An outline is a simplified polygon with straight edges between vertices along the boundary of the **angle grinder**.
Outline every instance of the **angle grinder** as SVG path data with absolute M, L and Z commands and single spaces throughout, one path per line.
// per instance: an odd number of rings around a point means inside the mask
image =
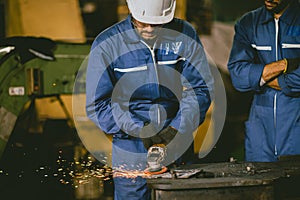
M 159 174 L 163 173 L 167 171 L 167 167 L 163 166 L 162 163 L 165 159 L 166 157 L 166 149 L 165 145 L 161 144 L 156 144 L 158 145 L 151 146 L 148 150 L 147 155 L 147 159 L 148 167 L 145 171 L 146 174 Z

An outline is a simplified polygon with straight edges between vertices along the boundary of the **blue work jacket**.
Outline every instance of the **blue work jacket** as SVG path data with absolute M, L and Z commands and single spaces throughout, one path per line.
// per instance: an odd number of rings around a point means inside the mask
M 276 90 L 264 85 L 260 87 L 260 82 L 263 70 L 266 64 L 286 58 L 293 58 L 300 57 L 300 9 L 298 1 L 294 1 L 278 20 L 274 19 L 273 14 L 266 10 L 264 6 L 257 9 L 246 14 L 236 23 L 234 40 L 232 49 L 228 64 L 232 82 L 236 89 L 240 91 L 254 91 L 254 96 L 248 121 L 246 123 L 245 147 L 246 153 L 246 160 L 251 161 L 277 161 L 279 156 L 300 154 L 300 70 L 299 68 L 291 73 L 278 75 L 278 80 L 281 90 Z
M 130 15 L 126 19 L 109 28 L 98 35 L 92 45 L 86 75 L 86 109 L 88 117 L 105 132 L 121 138 L 137 134 L 145 124 L 152 123 L 158 130 L 169 125 L 173 126 L 181 133 L 192 133 L 203 121 L 211 102 L 210 92 L 212 88 L 213 81 L 202 45 L 195 31 L 190 24 L 178 19 L 174 19 L 169 23 L 163 26 L 153 47 L 151 47 L 141 39 L 134 28 Z

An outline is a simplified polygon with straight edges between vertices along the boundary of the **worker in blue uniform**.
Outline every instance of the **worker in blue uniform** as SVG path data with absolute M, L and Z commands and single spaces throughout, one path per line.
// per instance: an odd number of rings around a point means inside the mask
M 213 81 L 203 47 L 197 34 L 193 27 L 187 22 L 173 17 L 176 5 L 176 0 L 126 0 L 130 13 L 127 18 L 102 32 L 97 36 L 92 45 L 86 75 L 86 111 L 88 116 L 104 133 L 113 135 L 112 162 L 114 171 L 127 170 L 125 171 L 144 170 L 147 166 L 146 156 L 148 147 L 157 144 L 163 144 L 172 149 L 171 144 L 178 149 L 167 153 L 175 160 L 184 157 L 188 160 L 181 160 L 186 163 L 192 157 L 186 156 L 186 152 L 193 153 L 192 144 L 186 141 L 192 138 L 193 131 L 204 121 L 205 115 L 210 105 Z M 142 176 L 134 177 L 117 176 L 115 172 L 114 181 L 114 200 L 133 199 L 151 199 L 151 192 Z M 179 149 L 184 149 L 184 154 L 180 153 Z
M 270 162 L 277 161 L 282 156 L 293 155 L 300 154 L 300 71 L 299 67 L 300 49 L 300 8 L 298 0 L 265 0 L 265 5 L 246 14 L 238 20 L 235 26 L 235 34 L 232 48 L 228 64 L 228 67 L 233 84 L 237 90 L 244 92 L 249 91 L 253 91 L 254 95 L 248 120 L 245 124 L 245 159 L 248 161 L 263 161 Z

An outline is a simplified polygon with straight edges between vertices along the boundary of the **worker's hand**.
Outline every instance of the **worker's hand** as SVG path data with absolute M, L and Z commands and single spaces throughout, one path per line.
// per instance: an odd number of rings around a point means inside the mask
M 276 79 L 274 79 L 268 82 L 267 85 L 267 86 L 277 90 L 281 90 L 280 86 L 279 85 L 277 77 Z
M 152 145 L 153 147 L 153 143 L 150 137 L 148 138 L 141 138 L 142 141 L 145 148 L 146 149 L 148 150 Z
M 287 66 L 285 71 L 283 72 L 285 73 L 289 73 L 293 71 L 294 71 L 294 70 L 299 68 L 300 61 L 300 57 L 296 58 L 292 58 L 286 59 L 287 63 Z
M 154 127 L 150 124 L 146 124 L 141 130 L 139 134 L 139 136 L 141 139 L 144 145 L 147 150 L 152 146 L 155 144 L 160 144 L 164 141 L 158 135 L 155 131 Z
M 262 78 L 265 82 L 269 82 L 271 80 L 275 78 L 284 72 L 287 68 L 287 60 L 285 59 L 283 59 L 278 61 L 270 63 L 266 65 L 265 66 L 262 74 Z
M 147 150 L 152 146 L 157 145 L 163 144 L 163 139 L 157 135 L 153 135 L 155 136 L 145 138 L 141 138 L 144 146 Z
M 167 127 L 160 132 L 159 131 L 158 136 L 163 140 L 162 144 L 166 145 L 170 143 L 176 135 L 179 132 L 176 129 L 170 126 Z
M 152 146 L 154 145 L 158 145 L 162 144 L 166 146 L 167 145 L 171 142 L 176 135 L 178 131 L 170 126 L 167 127 L 161 131 L 157 134 L 156 135 L 153 128 L 151 125 L 147 125 L 143 127 L 140 133 L 140 137 L 143 142 L 144 145 L 147 150 Z

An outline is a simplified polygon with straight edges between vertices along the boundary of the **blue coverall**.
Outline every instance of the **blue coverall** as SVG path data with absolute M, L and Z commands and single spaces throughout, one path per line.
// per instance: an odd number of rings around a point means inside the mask
M 170 125 L 177 129 L 180 134 L 192 135 L 192 133 L 204 120 L 206 112 L 210 105 L 211 101 L 210 93 L 213 82 L 204 50 L 196 32 L 187 22 L 175 18 L 169 23 L 164 25 L 153 48 L 143 41 L 134 28 L 130 14 L 126 19 L 109 28 L 98 35 L 92 45 L 88 65 L 86 77 L 86 109 L 88 117 L 102 130 L 107 134 L 113 134 L 113 142 L 112 163 L 114 169 L 122 168 L 128 170 L 144 170 L 146 166 L 146 151 L 141 140 L 137 134 L 146 123 L 153 123 L 158 130 Z M 140 177 L 133 179 L 117 176 L 114 180 L 115 188 L 115 199 L 150 199 L 150 191 L 146 184 L 145 179 Z
M 295 58 L 300 57 L 300 9 L 298 1 L 294 1 L 287 9 L 279 19 L 275 19 L 272 13 L 265 8 L 264 6 L 245 14 L 235 25 L 235 35 L 231 53 L 228 64 L 228 68 L 231 76 L 232 82 L 236 89 L 240 91 L 253 91 L 254 95 L 248 120 L 245 124 L 245 149 L 247 161 L 264 161 L 268 162 L 277 161 L 279 156 L 300 154 L 300 70 L 299 68 L 291 73 L 278 75 L 278 80 L 281 90 L 272 89 L 266 85 L 261 86 L 260 82 L 263 70 L 265 65 L 285 58 Z

